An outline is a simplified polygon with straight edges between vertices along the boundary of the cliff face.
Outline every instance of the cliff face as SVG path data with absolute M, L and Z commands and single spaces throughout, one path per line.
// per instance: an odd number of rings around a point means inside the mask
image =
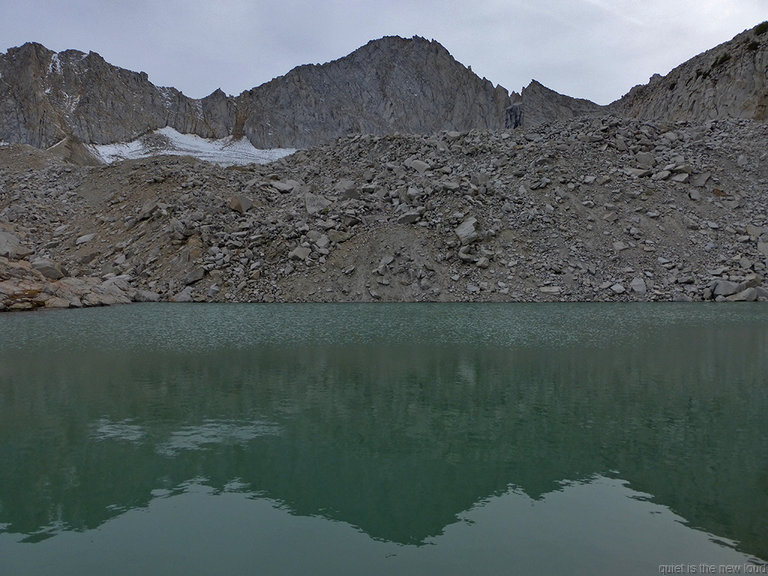
M 305 147 L 351 133 L 385 134 L 395 132 L 430 133 L 442 130 L 496 129 L 505 127 L 506 109 L 512 104 L 505 89 L 477 76 L 457 61 L 439 43 L 416 37 L 407 40 L 397 37 L 387 37 L 369 43 L 346 57 L 320 66 L 301 66 L 281 77 L 241 95 L 241 105 L 246 111 L 245 134 L 256 147 Z
M 535 81 L 525 88 L 513 106 L 516 116 L 515 125 L 534 127 L 551 121 L 566 121 L 574 117 L 610 114 L 651 121 L 677 121 L 700 122 L 709 120 L 730 118 L 768 120 L 768 21 L 738 35 L 733 39 L 695 57 L 680 65 L 665 76 L 654 75 L 648 84 L 637 86 L 619 100 L 607 106 L 600 106 L 590 101 L 561 95 Z
M 226 103 L 222 103 L 223 93 L 217 92 L 202 100 L 192 100 L 173 88 L 160 88 L 153 85 L 144 73 L 136 73 L 110 65 L 96 53 L 84 53 L 73 50 L 56 53 L 38 44 L 29 43 L 0 55 L 0 139 L 13 143 L 18 142 L 46 148 L 69 136 L 87 143 L 100 144 L 129 140 L 148 131 L 170 125 L 179 130 L 207 137 L 222 137 L 227 135 L 234 118 L 234 109 Z
M 679 66 L 663 77 L 655 75 L 648 84 L 635 87 L 620 100 L 610 105 L 611 110 L 620 114 L 648 120 L 687 121 L 705 121 L 713 119 L 736 118 L 763 120 L 768 119 L 768 21 L 738 35 L 733 39 L 695 57 Z
M 188 98 L 175 89 L 154 86 L 145 75 L 115 67 L 93 52 L 86 54 L 74 50 L 56 53 L 38 44 L 26 44 L 0 55 L 0 140 L 40 147 L 48 147 L 69 136 L 87 143 L 100 144 L 131 140 L 150 130 L 170 126 L 181 132 L 212 138 L 246 135 L 256 147 L 306 147 L 320 144 L 353 131 L 380 134 L 396 132 L 425 133 L 446 129 L 457 130 L 503 128 L 510 101 L 506 90 L 480 78 L 451 57 L 439 43 L 418 38 L 408 39 L 390 37 L 371 42 L 344 58 L 322 65 L 302 66 L 277 79 L 232 98 L 219 90 L 200 100 Z

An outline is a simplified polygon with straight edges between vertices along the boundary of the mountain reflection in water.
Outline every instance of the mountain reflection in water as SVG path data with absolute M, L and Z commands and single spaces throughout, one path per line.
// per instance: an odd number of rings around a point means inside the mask
M 0 317 L 0 553 L 12 559 L 17 542 L 45 544 L 74 532 L 114 529 L 141 509 L 167 515 L 169 502 L 190 502 L 190 511 L 174 505 L 182 525 L 201 502 L 220 502 L 218 513 L 260 505 L 263 514 L 321 518 L 376 543 L 389 545 L 401 560 L 426 546 L 456 538 L 453 555 L 482 533 L 482 549 L 531 541 L 525 550 L 551 557 L 555 543 L 600 534 L 607 549 L 619 551 L 623 537 L 642 534 L 641 527 L 670 536 L 632 544 L 658 553 L 648 564 L 654 570 L 691 538 L 691 563 L 704 562 L 705 544 L 718 551 L 710 559 L 768 558 L 768 376 L 768 308 L 761 306 L 593 305 L 455 305 L 306 305 L 194 306 L 152 305 Z

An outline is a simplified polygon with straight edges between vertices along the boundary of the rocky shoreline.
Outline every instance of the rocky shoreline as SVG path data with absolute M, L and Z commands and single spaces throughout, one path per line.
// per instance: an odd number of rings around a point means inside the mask
M 350 136 L 321 147 L 301 151 L 270 164 L 224 168 L 189 158 L 167 157 L 121 162 L 106 166 L 75 166 L 51 154 L 24 145 L 0 146 L 0 310 L 93 306 L 138 301 L 217 302 L 459 301 L 768 301 L 768 151 L 768 126 L 749 120 L 655 123 L 604 115 L 508 131 L 443 132 L 433 135 Z

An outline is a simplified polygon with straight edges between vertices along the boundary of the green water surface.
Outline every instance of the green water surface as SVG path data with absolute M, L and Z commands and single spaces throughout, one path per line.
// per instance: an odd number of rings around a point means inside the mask
M 26 575 L 167 574 L 658 574 L 720 565 L 745 573 L 765 573 L 768 556 L 768 307 L 762 305 L 522 304 L 158 305 L 0 315 L 0 574 Z

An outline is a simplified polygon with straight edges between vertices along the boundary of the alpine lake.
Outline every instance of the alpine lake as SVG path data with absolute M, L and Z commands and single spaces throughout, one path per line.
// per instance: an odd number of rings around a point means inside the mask
M 0 573 L 16 576 L 386 574 L 443 575 L 566 574 L 614 575 L 768 573 L 768 306 L 759 304 L 656 304 L 152 304 L 0 315 Z

